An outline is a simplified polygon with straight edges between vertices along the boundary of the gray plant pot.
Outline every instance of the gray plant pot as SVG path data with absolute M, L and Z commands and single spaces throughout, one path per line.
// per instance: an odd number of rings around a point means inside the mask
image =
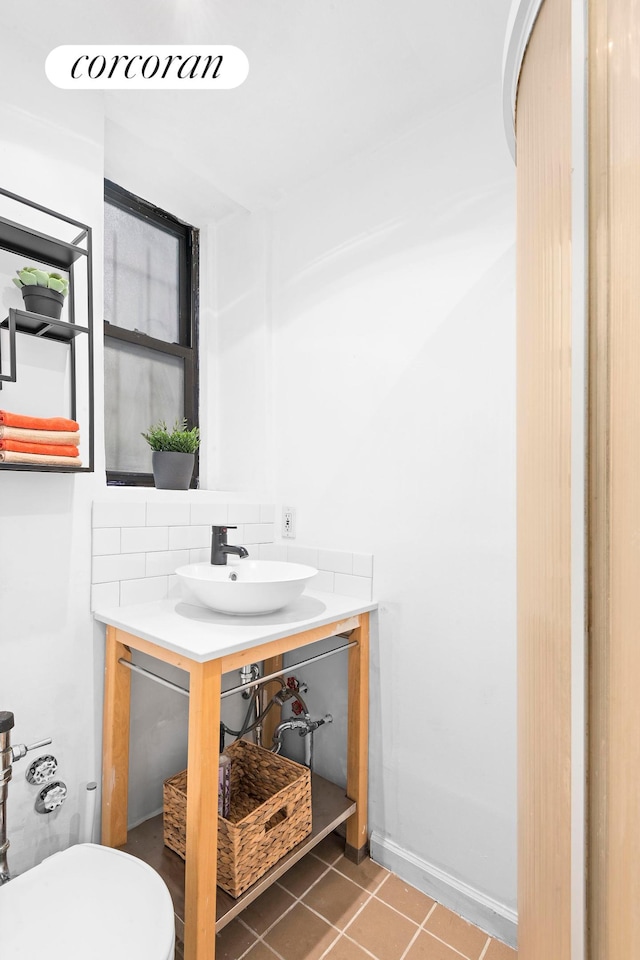
M 47 288 L 36 285 L 26 285 L 21 288 L 24 304 L 27 311 L 39 314 L 54 319 L 60 319 L 64 300 L 63 294 L 51 288 Z
M 153 451 L 152 456 L 152 465 L 155 487 L 159 489 L 188 489 L 192 478 L 196 454 L 188 453 L 161 451 Z

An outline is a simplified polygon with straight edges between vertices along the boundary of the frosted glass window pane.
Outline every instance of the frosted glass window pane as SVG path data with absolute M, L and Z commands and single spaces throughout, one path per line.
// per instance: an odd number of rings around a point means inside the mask
M 184 367 L 182 359 L 126 343 L 107 339 L 105 343 L 105 433 L 107 470 L 121 472 L 152 473 L 151 450 L 141 435 L 151 425 L 162 418 L 170 426 L 184 415 L 183 399 L 184 393 Z
M 178 238 L 110 204 L 105 202 L 104 260 L 105 264 L 104 282 L 105 320 L 109 323 L 171 343 L 179 343 L 179 243 Z

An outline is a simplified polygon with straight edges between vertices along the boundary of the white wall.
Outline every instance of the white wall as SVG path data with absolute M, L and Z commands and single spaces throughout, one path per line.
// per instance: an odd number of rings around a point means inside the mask
M 45 816 L 34 813 L 36 789 L 23 779 L 28 760 L 15 764 L 8 805 L 9 863 L 15 874 L 77 839 L 82 825 L 85 784 L 97 778 L 94 717 L 95 711 L 93 627 L 88 603 L 90 586 L 90 505 L 100 474 L 71 476 L 3 472 L 0 476 L 0 601 L 2 608 L 0 655 L 0 705 L 16 714 L 13 743 L 53 737 L 52 751 L 59 761 L 59 776 L 69 786 L 69 799 L 58 812 Z M 96 227 L 94 255 L 101 262 L 102 176 L 103 157 L 102 116 L 88 97 L 79 97 L 70 111 L 62 93 L 48 86 L 30 61 L 28 52 L 13 40 L 4 25 L 2 75 L 3 100 L 0 109 L 0 147 L 3 187 Z M 96 386 L 98 426 L 101 420 L 101 353 L 98 349 Z M 6 385 L 0 395 L 0 407 L 13 410 L 11 385 Z M 100 426 L 97 433 L 97 470 L 103 467 Z M 101 302 L 101 272 L 96 275 L 95 298 Z M 15 102 L 11 102 L 8 91 L 13 89 Z
M 374 591 L 381 602 L 379 637 L 373 656 L 371 826 L 377 834 L 510 908 L 515 905 L 515 681 L 514 172 L 500 137 L 499 90 L 486 89 L 395 143 L 371 153 L 283 202 L 277 218 L 274 338 L 275 469 L 277 498 L 297 506 L 299 537 L 308 542 L 374 552 Z
M 36 788 L 25 783 L 26 760 L 15 763 L 8 804 L 9 863 L 13 874 L 19 874 L 52 853 L 78 840 L 82 832 L 86 782 L 100 779 L 100 759 L 104 628 L 94 625 L 90 609 L 92 501 L 105 495 L 103 407 L 102 265 L 103 179 L 105 174 L 202 229 L 204 266 L 212 259 L 207 245 L 214 232 L 206 218 L 216 214 L 215 204 L 202 201 L 202 184 L 182 171 L 174 158 L 166 164 L 157 149 L 148 157 L 139 144 L 138 164 L 132 163 L 130 134 L 111 124 L 104 139 L 105 118 L 101 94 L 58 91 L 44 79 L 42 50 L 26 44 L 5 25 L 0 73 L 0 148 L 3 187 L 88 224 L 93 227 L 94 257 L 95 407 L 95 474 L 70 475 L 0 472 L 0 601 L 3 610 L 0 631 L 0 709 L 14 711 L 16 722 L 12 743 L 35 741 L 51 735 L 51 751 L 59 761 L 58 776 L 69 786 L 68 800 L 52 815 L 35 814 Z M 164 746 L 173 755 L 185 754 L 186 713 L 183 698 L 134 678 L 132 818 L 157 809 L 159 756 Z M 65 414 L 66 410 L 50 411 L 48 389 L 34 386 L 33 396 L 25 399 L 16 385 L 6 384 L 0 394 L 0 408 L 41 415 Z M 206 268 L 201 294 L 204 339 L 213 314 Z M 0 296 L 4 307 L 18 304 L 7 272 Z M 18 350 L 24 361 L 29 346 L 19 337 Z M 206 354 L 202 363 L 203 383 L 209 382 Z M 203 220 L 195 219 L 200 206 Z
M 215 228 L 214 257 L 211 262 L 210 287 L 215 290 L 216 308 L 213 330 L 205 331 L 212 370 L 207 389 L 208 406 L 204 406 L 214 439 L 210 453 L 209 478 L 214 489 L 264 491 L 268 498 L 273 487 L 272 466 L 272 415 L 269 383 L 271 363 L 270 311 L 271 247 L 272 242 L 269 213 L 263 210 L 252 214 L 244 212 L 226 219 Z
M 440 873 L 513 921 L 516 895 L 515 844 L 515 675 L 514 172 L 501 136 L 499 88 L 483 90 L 393 143 L 359 157 L 284 199 L 273 214 L 273 263 L 265 283 L 271 338 L 260 314 L 242 337 L 257 352 L 265 341 L 271 355 L 265 404 L 274 406 L 271 424 L 275 499 L 297 507 L 298 537 L 302 543 L 374 552 L 374 594 L 382 601 L 372 667 L 370 820 L 380 857 L 391 849 L 407 855 L 405 874 L 428 885 L 429 870 Z M 339 725 L 318 735 L 319 761 L 339 776 L 342 729 Z M 338 668 L 324 665 L 315 686 L 314 713 L 331 708 L 331 698 L 318 693 L 321 683 L 339 684 L 331 693 L 338 706 L 343 701 Z M 231 407 L 224 406 L 227 434 L 246 429 Z M 228 466 L 231 446 L 223 440 L 220 459 Z M 226 344 L 221 340 L 220 366 L 227 366 Z

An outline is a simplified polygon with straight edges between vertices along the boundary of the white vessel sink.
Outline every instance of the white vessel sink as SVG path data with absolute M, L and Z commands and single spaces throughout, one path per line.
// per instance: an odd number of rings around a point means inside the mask
M 191 595 L 202 604 L 216 611 L 233 615 L 253 615 L 271 613 L 286 606 L 303 593 L 306 583 L 319 572 L 314 568 L 306 565 L 281 561 L 263 561 L 246 558 L 241 560 L 230 559 L 226 565 L 213 565 L 205 561 L 180 567 L 176 570 L 186 600 Z

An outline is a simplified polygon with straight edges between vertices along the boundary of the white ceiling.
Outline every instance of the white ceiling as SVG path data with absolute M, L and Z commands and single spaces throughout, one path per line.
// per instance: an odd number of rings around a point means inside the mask
M 322 173 L 328 167 L 375 146 L 428 119 L 430 113 L 488 83 L 499 83 L 503 42 L 510 0 L 273 0 L 78 0 L 60 0 L 43 6 L 42 16 L 25 16 L 23 34 L 47 51 L 62 43 L 228 43 L 240 47 L 248 56 L 251 72 L 243 85 L 235 90 L 204 92 L 117 92 L 104 95 L 108 120 L 151 145 L 169 142 L 174 153 L 197 179 L 214 183 L 235 202 L 247 208 L 276 200 L 282 193 Z M 17 16 L 23 5 L 11 0 Z

